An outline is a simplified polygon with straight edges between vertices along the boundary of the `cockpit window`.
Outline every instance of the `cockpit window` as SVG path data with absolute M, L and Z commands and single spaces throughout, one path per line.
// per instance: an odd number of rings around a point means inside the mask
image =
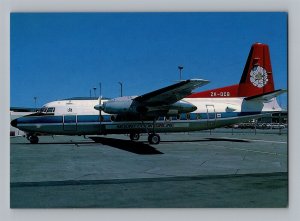
M 53 107 L 49 107 L 46 112 L 49 113 L 53 113 L 55 110 L 55 108 Z
M 41 113 L 45 113 L 47 109 L 46 107 L 42 107 L 40 111 Z

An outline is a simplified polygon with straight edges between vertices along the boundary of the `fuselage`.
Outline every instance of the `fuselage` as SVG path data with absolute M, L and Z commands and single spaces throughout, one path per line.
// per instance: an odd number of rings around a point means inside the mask
M 104 103 L 106 100 L 93 99 L 95 100 L 61 100 L 48 103 L 43 106 L 42 113 L 24 117 L 18 119 L 15 126 L 27 133 L 39 135 L 44 134 L 73 135 L 89 135 L 112 134 L 137 133 L 145 133 L 153 128 L 153 124 L 152 120 L 147 120 L 142 121 L 133 117 L 119 117 L 116 115 L 111 115 L 99 110 L 95 110 L 95 106 Z M 188 113 L 184 113 L 171 116 L 162 116 L 156 118 L 155 127 L 155 132 L 181 132 L 196 131 L 221 127 L 247 121 L 269 115 L 273 112 L 277 112 L 282 110 L 274 98 L 267 102 L 246 101 L 243 97 L 227 97 L 225 98 L 186 98 L 182 100 L 190 103 L 198 107 L 195 111 Z

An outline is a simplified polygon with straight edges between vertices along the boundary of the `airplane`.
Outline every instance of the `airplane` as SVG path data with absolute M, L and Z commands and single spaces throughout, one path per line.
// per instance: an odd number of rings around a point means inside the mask
M 254 43 L 251 48 L 239 84 L 193 93 L 194 89 L 208 84 L 209 80 L 199 79 L 183 80 L 177 83 L 139 96 L 127 96 L 110 99 L 101 98 L 95 99 L 79 99 L 74 98 L 55 101 L 45 104 L 39 112 L 18 118 L 11 121 L 11 125 L 25 132 L 30 143 L 36 144 L 39 140 L 38 136 L 43 135 L 96 135 L 119 134 L 129 134 L 130 140 L 139 140 L 140 134 L 147 133 L 149 144 L 160 144 L 160 138 L 159 133 L 197 131 L 211 129 L 248 121 L 270 115 L 275 112 L 283 111 L 275 98 L 287 90 L 282 89 L 275 90 L 269 50 L 268 45 L 261 43 Z

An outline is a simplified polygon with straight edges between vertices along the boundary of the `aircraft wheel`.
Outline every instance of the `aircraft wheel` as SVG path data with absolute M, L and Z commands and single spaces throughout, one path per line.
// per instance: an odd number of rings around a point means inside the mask
M 29 135 L 29 140 L 31 144 L 37 144 L 39 142 L 39 138 L 36 136 L 32 136 L 34 135 L 30 136 Z
M 148 140 L 150 144 L 159 144 L 160 140 L 160 136 L 157 134 L 151 134 L 148 136 Z
M 130 133 L 130 140 L 133 140 L 131 141 L 135 140 L 139 140 L 140 136 L 140 134 L 136 133 Z

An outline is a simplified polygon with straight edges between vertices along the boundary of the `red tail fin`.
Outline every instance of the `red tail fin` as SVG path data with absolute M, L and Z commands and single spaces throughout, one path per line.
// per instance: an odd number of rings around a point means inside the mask
M 260 43 L 256 43 L 252 45 L 252 46 L 239 84 L 229 86 L 201 92 L 192 94 L 187 98 L 194 98 L 217 97 L 246 97 L 258 95 L 274 91 L 274 85 L 270 57 L 268 45 Z
M 247 62 L 244 68 L 243 74 L 240 81 L 238 91 L 238 97 L 245 97 L 252 96 L 269 92 L 274 91 L 274 85 L 270 58 L 269 49 L 268 45 L 259 43 L 252 44 L 251 50 L 248 57 Z

